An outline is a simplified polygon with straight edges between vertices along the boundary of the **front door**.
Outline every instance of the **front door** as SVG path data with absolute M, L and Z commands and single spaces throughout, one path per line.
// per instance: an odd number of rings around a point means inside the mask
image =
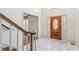
M 61 40 L 61 16 L 54 16 L 50 17 L 50 33 L 51 31 L 50 36 L 51 38 Z

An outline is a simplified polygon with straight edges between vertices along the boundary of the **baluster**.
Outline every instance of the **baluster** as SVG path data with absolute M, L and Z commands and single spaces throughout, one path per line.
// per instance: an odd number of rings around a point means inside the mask
M 33 51 L 33 35 L 34 34 L 30 33 L 30 51 Z
M 35 40 L 35 36 L 33 39 L 33 35 L 35 35 L 35 33 L 30 33 L 30 51 L 33 51 L 34 46 L 33 42 L 34 43 L 33 41 Z M 35 51 L 36 49 L 36 40 L 35 42 Z
M 9 41 L 10 49 L 10 51 L 12 47 L 11 46 L 11 40 L 12 40 L 11 36 L 12 32 L 11 33 L 12 29 L 10 24 L 10 36 L 8 37 L 10 37 Z
M 28 38 L 29 34 L 25 33 L 24 34 L 24 40 L 23 38 L 24 42 L 24 46 L 26 47 L 26 51 L 28 51 L 28 47 L 29 39 L 28 41 L 29 37 Z
M 36 50 L 36 35 L 34 35 L 35 47 L 35 52 Z
M 30 51 L 30 46 L 31 40 L 30 42 L 31 38 L 30 33 L 28 33 L 28 51 Z
M 36 35 L 34 34 L 32 34 L 32 46 L 33 46 L 32 48 L 35 52 L 36 50 Z
M 18 47 L 18 39 L 19 41 L 18 32 L 18 28 L 17 31 L 17 52 L 19 48 Z
M 27 42 L 26 44 L 27 48 L 27 52 L 29 49 L 28 50 L 29 38 L 29 34 L 24 35 L 26 36 L 26 40 Z
M 30 33 L 30 51 L 32 51 L 32 35 Z
M 29 37 L 28 39 L 28 34 L 24 34 L 25 38 L 24 39 L 25 42 L 24 43 L 27 49 L 28 52 L 28 46 L 29 40 L 28 42 Z
M 22 35 L 22 51 L 24 51 L 24 32 Z
M 32 51 L 35 51 L 35 38 L 33 33 L 32 36 Z

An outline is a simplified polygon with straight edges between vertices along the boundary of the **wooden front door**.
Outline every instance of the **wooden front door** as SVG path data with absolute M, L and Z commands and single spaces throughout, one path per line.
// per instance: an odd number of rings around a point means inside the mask
M 54 16 L 50 17 L 50 33 L 51 31 L 50 36 L 51 38 L 61 40 L 61 16 Z

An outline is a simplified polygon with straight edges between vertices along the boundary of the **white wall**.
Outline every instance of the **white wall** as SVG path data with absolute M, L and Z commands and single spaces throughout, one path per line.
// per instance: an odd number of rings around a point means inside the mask
M 77 8 L 77 15 L 76 13 L 77 19 L 77 23 L 75 24 L 77 24 L 76 28 L 76 32 L 77 42 L 78 47 L 79 45 L 79 8 Z
M 22 27 L 23 14 L 24 12 L 30 14 L 40 17 L 40 9 L 38 8 L 1 8 L 0 11 L 0 13 L 2 13 L 16 23 L 20 26 Z M 12 33 L 12 39 L 14 43 L 11 45 L 15 44 L 13 45 L 16 46 L 16 42 L 15 41 L 17 40 L 15 35 L 17 34 L 16 30 L 13 31 L 16 31 Z M 19 30 L 19 46 L 23 45 L 22 44 L 22 34 Z M 39 17 L 38 21 L 40 19 Z M 6 38 L 4 39 L 6 40 Z M 4 35 L 4 37 L 5 37 L 5 36 Z M 14 40 L 14 38 L 15 38 L 15 39 Z M 9 39 L 8 38 L 8 40 L 9 40 Z M 6 41 L 6 42 L 7 42 L 8 41 Z
M 41 20 L 39 21 L 40 23 L 40 37 L 49 37 L 48 28 L 48 18 L 46 12 L 47 14 L 47 10 L 42 8 L 41 11 L 41 17 L 40 15 Z
M 25 13 L 34 15 L 39 17 L 40 15 L 40 9 L 38 8 L 1 8 L 0 11 L 2 13 L 8 17 L 9 18 L 13 20 L 11 21 L 13 21 L 19 25 L 22 26 L 23 13 L 25 12 Z
M 1 14 L 2 13 L 11 19 L 13 20 L 11 21 L 13 21 L 22 27 L 23 13 L 23 12 L 26 13 L 31 14 L 37 16 L 38 16 L 39 20 L 38 18 L 38 22 L 39 26 L 38 24 L 39 29 L 38 27 L 39 31 L 39 35 L 38 33 L 39 37 L 49 37 L 50 35 L 50 29 L 48 28 L 50 28 L 49 24 L 50 18 L 49 20 L 49 16 L 56 16 L 63 15 L 67 15 L 67 40 L 78 41 L 79 41 L 78 39 L 78 35 L 77 35 L 79 31 L 78 31 L 77 27 L 78 23 L 78 14 L 79 10 L 70 8 L 68 9 L 69 8 L 62 9 L 64 8 L 57 9 L 53 9 L 47 10 L 49 9 L 42 8 L 42 10 L 41 10 L 38 8 L 35 9 L 31 8 L 32 9 L 27 8 L 25 9 L 26 8 L 22 9 L 15 8 L 17 9 L 11 8 L 10 9 L 6 8 L 5 9 L 3 8 L 1 9 L 0 10 Z M 21 42 L 22 38 L 22 34 L 23 33 L 19 32 L 20 36 L 19 34 L 19 40 L 20 38 L 19 42 L 20 40 L 19 44 L 21 47 L 22 40 Z
M 67 25 L 66 23 L 67 27 L 67 36 L 66 40 L 75 41 L 77 41 L 77 36 L 76 38 L 77 32 L 76 33 L 77 27 L 77 9 L 71 8 L 62 8 L 58 9 L 52 9 L 46 10 L 48 9 L 42 9 L 42 13 L 41 18 L 42 16 L 41 22 L 41 26 L 40 24 L 41 30 L 41 37 L 49 37 L 50 33 L 49 28 L 50 28 L 49 23 L 50 19 L 48 18 L 51 16 L 55 16 L 66 15 L 67 17 Z

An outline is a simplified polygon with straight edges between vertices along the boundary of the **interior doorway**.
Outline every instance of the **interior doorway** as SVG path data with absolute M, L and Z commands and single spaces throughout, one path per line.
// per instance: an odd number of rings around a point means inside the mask
M 27 13 L 23 13 L 23 27 L 25 30 L 29 32 L 33 32 L 36 33 L 36 38 L 38 38 L 38 16 L 32 15 Z M 27 45 L 27 43 L 29 43 L 30 41 L 27 40 L 31 40 L 29 39 L 29 36 L 26 35 L 24 35 L 24 45 Z M 28 41 L 28 42 L 27 41 Z

